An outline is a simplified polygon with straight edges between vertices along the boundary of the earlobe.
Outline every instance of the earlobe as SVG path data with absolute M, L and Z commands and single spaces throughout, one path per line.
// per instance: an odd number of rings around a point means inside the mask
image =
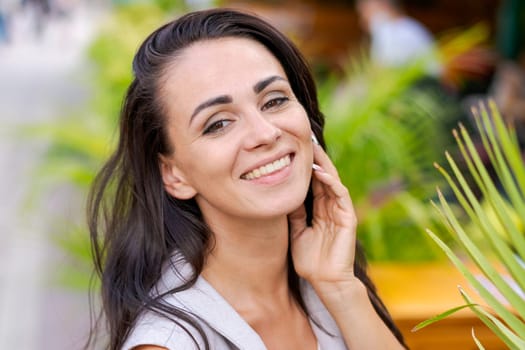
M 172 196 L 178 199 L 185 200 L 193 198 L 198 192 L 187 182 L 185 177 L 181 170 L 176 166 L 172 160 L 165 156 L 159 154 L 159 162 L 160 170 L 165 190 Z

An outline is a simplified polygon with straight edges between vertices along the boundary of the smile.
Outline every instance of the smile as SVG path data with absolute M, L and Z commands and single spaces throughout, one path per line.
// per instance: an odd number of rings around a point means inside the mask
M 251 180 L 256 179 L 269 174 L 273 173 L 282 169 L 287 166 L 291 163 L 291 158 L 289 154 L 281 158 L 268 164 L 262 166 L 242 175 L 240 179 Z

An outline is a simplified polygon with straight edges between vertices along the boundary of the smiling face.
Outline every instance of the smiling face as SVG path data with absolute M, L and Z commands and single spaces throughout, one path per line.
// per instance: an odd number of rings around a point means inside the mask
M 313 159 L 310 124 L 304 108 L 297 100 L 278 60 L 262 45 L 252 40 L 240 38 L 222 38 L 198 42 L 187 48 L 167 67 L 161 88 L 161 99 L 167 115 L 167 136 L 173 150 L 172 154 L 161 157 L 161 167 L 166 190 L 173 196 L 183 200 L 194 197 L 208 223 L 219 220 L 247 220 L 284 217 L 303 203 L 309 186 Z

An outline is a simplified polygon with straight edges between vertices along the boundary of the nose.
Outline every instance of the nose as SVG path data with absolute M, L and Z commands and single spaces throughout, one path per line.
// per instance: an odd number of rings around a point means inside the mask
M 245 141 L 246 148 L 251 149 L 266 145 L 270 145 L 278 140 L 282 134 L 282 130 L 273 122 L 271 118 L 263 114 L 257 110 L 250 113 L 250 115 L 245 118 L 247 130 Z

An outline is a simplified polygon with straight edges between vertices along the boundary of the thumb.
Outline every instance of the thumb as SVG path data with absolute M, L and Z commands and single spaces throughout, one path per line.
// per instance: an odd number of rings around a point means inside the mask
M 293 239 L 297 236 L 301 234 L 306 228 L 306 211 L 303 203 L 298 208 L 288 215 L 288 218 L 290 225 L 291 238 Z

